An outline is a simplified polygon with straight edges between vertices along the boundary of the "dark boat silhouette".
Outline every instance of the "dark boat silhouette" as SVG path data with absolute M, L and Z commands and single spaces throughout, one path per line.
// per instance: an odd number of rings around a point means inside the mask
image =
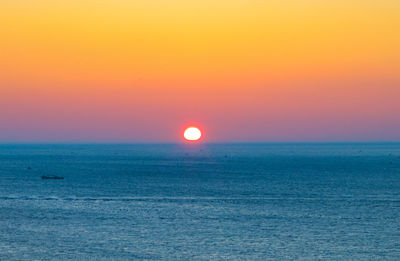
M 51 179 L 60 180 L 65 178 L 63 177 L 62 177 L 54 175 L 45 175 L 40 177 L 42 178 L 40 179 Z

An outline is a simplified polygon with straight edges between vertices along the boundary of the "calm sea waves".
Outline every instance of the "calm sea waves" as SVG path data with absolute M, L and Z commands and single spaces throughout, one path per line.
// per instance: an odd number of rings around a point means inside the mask
M 91 260 L 111 259 L 116 260 L 297 260 L 400 260 L 400 144 L 236 144 L 178 145 L 0 145 L 0 260 L 52 260 L 56 259 Z M 41 180 L 42 175 L 62 175 L 65 180 Z

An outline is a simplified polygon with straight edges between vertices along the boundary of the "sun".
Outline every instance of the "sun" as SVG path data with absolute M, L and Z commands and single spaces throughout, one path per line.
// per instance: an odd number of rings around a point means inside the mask
M 197 141 L 201 138 L 202 134 L 198 127 L 188 127 L 184 132 L 184 138 L 188 141 Z

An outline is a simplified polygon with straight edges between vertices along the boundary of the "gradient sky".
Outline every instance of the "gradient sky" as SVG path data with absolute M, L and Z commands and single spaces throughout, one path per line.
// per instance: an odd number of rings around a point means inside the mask
M 276 141 L 400 141 L 400 1 L 394 0 L 176 0 L 1 0 L 0 5 L 0 142 L 175 142 L 181 140 L 182 128 L 188 125 L 198 124 L 205 132 L 205 140 L 212 142 Z

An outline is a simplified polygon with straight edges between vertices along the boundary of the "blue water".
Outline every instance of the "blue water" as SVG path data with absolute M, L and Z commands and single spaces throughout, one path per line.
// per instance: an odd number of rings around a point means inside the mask
M 56 259 L 91 260 L 188 260 L 400 260 L 400 144 L 283 144 L 127 145 L 0 145 L 0 260 L 52 260 Z M 41 175 L 65 176 L 65 180 L 41 180 Z

